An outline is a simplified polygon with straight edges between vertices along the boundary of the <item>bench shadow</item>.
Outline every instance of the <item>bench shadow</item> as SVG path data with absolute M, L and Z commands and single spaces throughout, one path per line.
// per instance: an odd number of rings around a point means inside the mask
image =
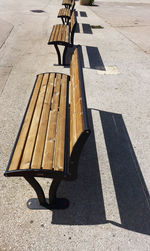
M 84 23 L 81 24 L 80 22 L 80 24 L 78 23 L 77 22 L 76 27 L 75 33 L 80 33 L 89 34 L 93 34 L 93 32 L 90 24 Z
M 122 115 L 120 114 L 113 113 L 97 110 L 99 114 L 104 135 L 110 166 L 110 170 L 112 175 L 117 201 L 121 222 L 121 224 L 117 222 L 106 219 L 101 181 L 95 141 L 91 111 L 95 109 L 91 109 L 89 112 L 89 116 L 90 128 L 92 128 L 92 134 L 87 143 L 80 161 L 79 170 L 79 177 L 77 181 L 68 184 L 64 183 L 60 189 L 60 195 L 69 198 L 70 202 L 70 207 L 64 211 L 60 210 L 53 210 L 52 224 L 82 225 L 87 225 L 111 223 L 116 226 L 132 231 L 144 234 L 150 235 L 150 196 L 143 176 L 135 153 L 126 127 Z
M 53 210 L 52 221 L 53 224 L 76 225 L 89 225 L 102 224 L 106 223 L 104 204 L 101 184 L 97 154 L 95 142 L 95 138 L 94 134 L 92 117 L 91 114 L 91 110 L 88 111 L 91 134 L 84 148 L 79 162 L 78 171 L 78 179 L 72 182 L 66 181 L 62 181 L 59 187 L 58 192 L 58 199 L 63 197 L 68 199 L 70 203 L 69 207 L 65 210 L 61 209 Z M 47 209 L 39 205 L 38 200 L 32 197 L 27 203 L 28 208 L 36 210 L 47 210 Z
M 68 199 L 70 203 L 69 207 L 66 209 L 53 210 L 52 219 L 52 224 L 77 225 L 93 225 L 110 223 L 118 227 L 143 234 L 150 235 L 150 196 L 134 150 L 124 121 L 122 115 L 114 113 L 102 111 L 95 109 L 88 109 L 89 125 L 91 129 L 91 134 L 82 152 L 78 169 L 78 180 L 71 182 L 63 181 L 58 190 L 58 197 L 60 198 L 64 197 Z M 93 110 L 97 111 L 101 122 L 99 126 L 102 126 L 111 172 L 120 216 L 121 224 L 117 222 L 106 219 L 105 208 L 101 183 L 100 169 L 98 159 L 93 126 L 92 112 Z M 32 204 L 32 206 L 28 205 L 30 209 L 46 209 L 39 206 L 37 199 L 30 199 L 28 204 Z
M 145 234 L 150 234 L 150 198 L 148 190 L 146 185 L 137 159 L 126 127 L 123 118 L 121 114 L 109 113 L 110 112 L 99 111 L 100 116 L 106 145 L 111 172 L 115 189 L 120 216 L 121 220 L 121 224 L 112 221 L 108 221 L 115 225 L 126 229 Z
M 104 204 L 101 182 L 100 178 L 99 167 L 96 148 L 94 132 L 93 127 L 93 122 L 91 112 L 92 111 L 88 110 L 89 124 L 90 124 L 91 134 L 84 148 L 79 162 L 78 171 L 78 179 L 72 182 L 68 182 L 64 181 L 61 185 L 58 192 L 58 197 L 64 197 L 68 199 L 70 203 L 69 207 L 65 210 L 53 210 L 52 221 L 53 224 L 76 225 L 89 225 L 102 224 L 106 223 Z
M 83 17 L 87 17 L 87 13 L 84 11 L 80 11 L 80 16 Z
M 102 71 L 106 71 L 106 69 L 102 58 L 98 48 L 96 47 L 90 46 L 86 46 L 86 50 L 88 58 L 90 69 L 100 70 Z M 80 52 L 81 64 L 82 68 L 89 68 L 87 67 L 86 66 L 86 62 L 85 64 L 84 59 L 85 57 L 83 55 L 83 49 L 84 48 L 80 47 Z
M 84 59 L 85 59 L 84 55 L 83 54 L 83 50 L 82 46 L 76 45 L 72 46 L 74 47 L 70 47 L 67 49 L 66 58 L 66 66 L 64 67 L 69 67 L 71 59 L 75 49 L 76 48 L 78 47 L 79 55 L 80 53 L 80 58 L 81 68 L 86 68 L 90 67 L 90 69 L 105 71 L 106 71 L 106 69 L 102 58 L 98 48 L 97 47 L 87 46 L 86 47 L 86 51 L 89 63 L 88 67 L 86 67 L 86 63 Z

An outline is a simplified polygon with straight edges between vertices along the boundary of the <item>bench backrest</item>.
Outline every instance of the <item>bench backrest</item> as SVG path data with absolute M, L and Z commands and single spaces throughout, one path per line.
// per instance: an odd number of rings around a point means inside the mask
M 71 16 L 71 44 L 73 44 L 74 36 L 75 31 L 77 22 L 75 14 L 75 12 L 74 10 Z
M 71 10 L 71 14 L 73 11 L 75 6 L 75 2 L 76 1 L 72 0 Z
M 73 54 L 70 66 L 70 78 L 71 76 L 70 83 L 70 161 L 69 163 L 70 167 L 70 171 L 74 179 L 77 175 L 77 165 L 80 155 L 80 154 L 85 142 L 87 139 L 90 133 L 89 127 L 88 125 L 87 110 L 85 94 L 83 79 L 82 78 L 80 65 L 79 60 L 79 53 L 77 48 L 76 47 L 74 54 Z

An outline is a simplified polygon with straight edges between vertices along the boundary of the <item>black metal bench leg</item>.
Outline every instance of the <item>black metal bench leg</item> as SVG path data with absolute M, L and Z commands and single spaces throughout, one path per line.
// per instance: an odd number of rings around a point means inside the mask
M 54 178 L 51 184 L 49 192 L 49 204 L 52 205 L 56 204 L 56 193 L 59 185 L 62 179 L 58 178 Z
M 43 190 L 40 185 L 34 177 L 24 177 L 26 180 L 32 187 L 35 191 L 37 195 L 40 205 L 44 205 L 43 206 L 47 205 L 45 197 Z
M 57 45 L 58 44 L 54 44 L 54 46 L 56 50 L 58 57 L 58 64 L 61 65 L 61 58 L 60 51 Z
M 63 25 L 64 24 L 65 24 L 64 18 L 62 17 L 61 17 Z
M 69 47 L 65 46 L 63 54 L 63 65 L 65 65 L 65 60 L 67 49 Z

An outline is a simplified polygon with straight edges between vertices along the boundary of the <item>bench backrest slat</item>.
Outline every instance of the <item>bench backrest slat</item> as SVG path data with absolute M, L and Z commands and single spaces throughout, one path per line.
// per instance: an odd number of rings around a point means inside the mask
M 76 47 L 74 54 L 73 54 L 70 66 L 70 77 L 71 75 L 70 84 L 70 171 L 74 177 L 75 176 L 77 175 L 77 164 L 83 146 L 90 133 L 88 126 L 87 116 L 86 112 L 87 110 L 85 96 L 84 89 L 84 85 L 81 78 L 80 66 L 78 49 Z
M 71 14 L 74 10 L 75 4 L 75 2 L 76 1 L 72 0 L 71 10 Z
M 71 16 L 71 44 L 73 44 L 74 36 L 75 31 L 77 22 L 74 10 Z

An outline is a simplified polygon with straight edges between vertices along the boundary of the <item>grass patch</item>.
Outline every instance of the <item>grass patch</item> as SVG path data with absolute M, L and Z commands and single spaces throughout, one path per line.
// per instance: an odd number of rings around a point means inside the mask
M 94 29 L 104 29 L 104 27 L 100 25 L 91 25 L 91 28 Z

